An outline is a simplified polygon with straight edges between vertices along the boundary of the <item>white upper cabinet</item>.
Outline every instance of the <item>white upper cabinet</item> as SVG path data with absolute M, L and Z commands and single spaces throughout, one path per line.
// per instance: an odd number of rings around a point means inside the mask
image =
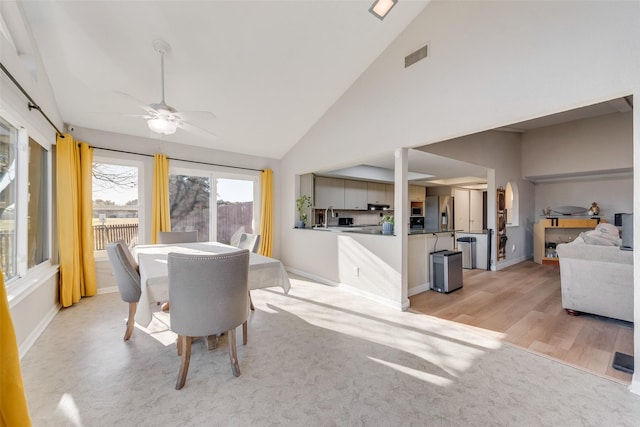
M 425 201 L 426 197 L 426 191 L 425 187 L 416 185 L 409 185 L 408 195 L 410 201 Z
M 394 184 L 385 184 L 385 197 L 386 201 L 385 204 L 389 205 L 390 209 L 394 209 Z
M 344 183 L 344 204 L 345 209 L 351 209 L 362 210 L 367 209 L 367 183 L 363 181 L 345 180 Z
M 370 204 L 387 204 L 386 187 L 385 189 L 386 184 L 381 183 L 367 182 L 367 202 Z
M 335 209 L 345 209 L 345 191 L 344 180 L 340 179 L 323 177 L 315 177 L 315 191 L 314 206 L 315 208 L 324 209 L 331 207 Z

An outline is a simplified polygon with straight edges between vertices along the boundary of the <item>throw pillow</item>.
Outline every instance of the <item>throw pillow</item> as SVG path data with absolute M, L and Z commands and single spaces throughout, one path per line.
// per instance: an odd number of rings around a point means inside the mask
M 607 237 L 621 238 L 620 237 L 620 233 L 619 229 L 615 225 L 608 223 L 601 223 L 596 226 L 595 230 L 608 235 Z M 604 237 L 606 236 L 601 236 Z
M 590 231 L 581 233 L 580 235 L 586 244 L 598 245 L 607 246 L 617 246 L 613 241 L 599 236 L 600 233 L 594 234 L 588 234 L 594 232 L 595 230 Z

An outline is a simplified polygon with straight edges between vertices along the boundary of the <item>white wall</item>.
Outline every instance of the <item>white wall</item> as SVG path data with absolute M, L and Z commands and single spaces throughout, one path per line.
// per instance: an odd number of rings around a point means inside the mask
M 601 174 L 611 172 L 630 171 L 633 166 L 633 114 L 631 112 L 610 114 L 532 130 L 522 134 L 522 168 L 523 176 L 531 178 L 542 177 L 558 177 L 576 175 Z
M 589 208 L 592 202 L 597 202 L 600 209 L 600 217 L 605 219 L 609 222 L 613 223 L 615 213 L 628 213 L 633 212 L 633 180 L 632 176 L 621 178 L 607 177 L 573 180 L 535 184 L 535 203 L 537 216 L 542 215 L 542 209 L 548 206 L 552 208 L 563 206 L 573 206 Z
M 294 175 L 342 166 L 352 166 L 365 156 L 386 153 L 398 147 L 413 147 L 471 134 L 640 92 L 640 2 L 591 2 L 484 1 L 480 2 L 431 2 L 406 30 L 399 36 L 362 76 L 285 157 L 282 164 L 283 180 L 282 222 L 293 225 Z M 288 227 L 282 229 L 283 244 L 282 257 L 287 265 L 334 279 L 338 278 L 337 266 L 320 255 L 335 248 L 335 241 L 318 233 L 298 231 Z M 429 41 L 430 57 L 405 70 L 403 65 L 404 56 Z M 534 207 L 532 184 L 522 181 L 518 183 L 521 196 L 521 212 L 533 215 Z M 508 235 L 520 240 L 519 251 L 530 246 L 530 230 L 534 217 L 520 218 L 521 230 Z M 506 164 L 508 170 L 496 169 L 492 185 L 503 185 L 512 177 L 521 177 L 519 167 Z M 634 110 L 634 147 L 640 152 L 640 114 Z M 640 330 L 635 335 L 636 363 L 640 363 Z M 377 255 L 385 262 L 393 257 L 383 247 Z M 640 319 L 640 292 L 635 292 L 636 317 Z M 634 207 L 640 208 L 640 189 L 636 186 Z M 635 388 L 640 394 L 640 374 L 636 374 Z M 496 204 L 493 190 L 488 201 L 490 208 Z M 634 166 L 640 166 L 640 154 L 634 154 Z M 636 269 L 636 283 L 640 280 L 640 269 Z M 636 262 L 640 264 L 640 255 L 636 253 Z M 635 225 L 640 229 L 640 217 Z

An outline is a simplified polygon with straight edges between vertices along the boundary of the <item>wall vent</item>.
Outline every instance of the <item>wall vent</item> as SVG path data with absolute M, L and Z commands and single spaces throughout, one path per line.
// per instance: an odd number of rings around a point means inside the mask
M 427 44 L 413 52 L 405 57 L 405 68 L 406 68 L 425 58 L 427 58 L 428 54 L 428 50 L 429 45 Z

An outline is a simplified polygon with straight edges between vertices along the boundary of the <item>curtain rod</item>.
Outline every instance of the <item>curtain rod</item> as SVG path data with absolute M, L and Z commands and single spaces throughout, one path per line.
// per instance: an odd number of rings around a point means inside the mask
M 0 61 L 0 66 L 2 70 L 9 78 L 18 89 L 27 97 L 29 101 L 28 106 L 29 112 L 33 109 L 38 110 L 47 121 L 56 131 L 58 135 L 64 138 L 64 136 L 62 133 L 44 112 L 41 108 L 26 91 Z
M 223 167 L 230 168 L 246 170 L 263 172 L 263 169 L 258 169 L 245 167 L 235 166 L 220 164 L 205 162 L 189 160 L 171 157 L 168 157 L 169 160 L 183 161 L 184 162 Z M 96 149 L 128 154 L 150 157 L 154 157 L 154 155 L 149 154 L 145 154 L 127 151 L 98 147 L 91 147 Z

